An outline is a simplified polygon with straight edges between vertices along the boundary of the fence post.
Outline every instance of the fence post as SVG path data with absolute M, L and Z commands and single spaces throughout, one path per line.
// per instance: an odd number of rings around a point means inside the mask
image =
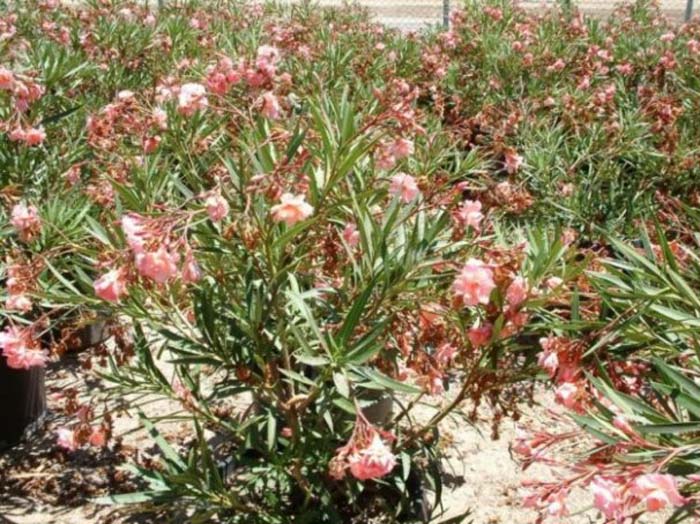
M 691 19 L 693 11 L 693 0 L 687 0 L 687 2 L 685 14 L 685 21 L 689 21 Z
M 446 30 L 450 29 L 449 28 L 450 22 L 450 0 L 443 0 L 443 25 Z M 692 0 L 687 1 L 692 2 Z

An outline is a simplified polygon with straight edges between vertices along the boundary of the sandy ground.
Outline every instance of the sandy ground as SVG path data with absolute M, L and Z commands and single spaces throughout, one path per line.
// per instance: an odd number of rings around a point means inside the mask
M 55 428 L 66 422 L 55 412 L 61 401 L 56 394 L 70 387 L 79 388 L 83 399 L 86 391 L 97 392 L 104 388 L 104 384 L 79 368 L 75 359 L 49 369 L 48 389 L 50 406 L 54 410 L 48 417 L 45 430 L 29 444 L 24 444 L 0 456 L 0 524 L 113 524 L 165 522 L 151 515 L 126 514 L 118 508 L 99 506 L 89 503 L 90 498 L 114 491 L 127 492 L 134 487 L 118 480 L 118 464 L 135 453 L 155 453 L 152 442 L 133 415 L 122 413 L 116 418 L 116 432 L 123 443 L 117 452 L 102 453 L 81 451 L 68 455 L 56 448 L 54 434 Z M 436 522 L 441 522 L 472 509 L 471 520 L 474 524 L 535 524 L 536 514 L 520 507 L 522 481 L 529 479 L 548 479 L 548 472 L 534 467 L 524 472 L 512 458 L 509 447 L 514 438 L 516 425 L 508 419 L 501 424 L 499 440 L 491 440 L 488 410 L 481 410 L 481 420 L 473 426 L 466 422 L 466 405 L 461 412 L 443 422 L 440 429 L 445 445 L 445 487 L 444 512 Z M 537 404 L 524 408 L 522 423 L 543 426 L 552 423 L 547 410 L 553 407 L 549 393 L 541 390 L 536 397 Z M 584 493 L 574 495 L 573 513 L 585 511 L 561 521 L 569 524 L 586 524 L 603 521 L 590 508 L 590 496 Z M 151 416 L 177 411 L 180 405 L 165 399 L 145 406 L 144 411 Z M 171 423 L 163 432 L 169 439 L 180 440 L 189 433 L 188 423 Z M 418 418 L 427 418 L 446 397 L 429 399 L 418 411 Z M 641 521 L 645 524 L 660 524 L 664 519 L 659 519 Z
M 65 422 L 56 412 L 61 392 L 74 387 L 80 389 L 82 398 L 103 390 L 106 385 L 80 369 L 76 361 L 69 361 L 65 364 L 54 366 L 48 373 L 49 406 L 54 408 L 54 414 L 49 415 L 44 432 L 36 439 L 0 456 L 0 523 L 17 524 L 102 524 L 130 522 L 162 522 L 154 517 L 126 517 L 117 509 L 86 503 L 90 498 L 112 491 L 128 491 L 134 487 L 117 481 L 119 464 L 128 457 L 153 451 L 153 444 L 133 414 L 121 413 L 116 420 L 116 433 L 123 443 L 119 452 L 101 454 L 90 451 L 65 454 L 55 446 L 54 430 Z M 471 521 L 476 524 L 531 524 L 537 519 L 534 512 L 522 509 L 520 484 L 524 479 L 548 478 L 549 473 L 535 467 L 524 473 L 511 457 L 509 447 L 515 436 L 515 422 L 507 420 L 502 423 L 500 440 L 492 440 L 488 412 L 473 426 L 466 422 L 466 405 L 461 415 L 449 418 L 442 423 L 440 430 L 446 443 L 444 480 L 447 491 L 444 502 L 444 512 L 438 523 L 472 509 Z M 551 422 L 546 410 L 552 406 L 550 395 L 542 390 L 537 396 L 538 404 L 525 408 L 523 422 L 543 425 Z M 144 406 L 144 411 L 151 416 L 178 411 L 180 405 L 165 399 Z M 169 439 L 178 440 L 189 433 L 188 423 L 171 423 L 163 432 Z M 418 418 L 429 417 L 436 407 L 448 398 L 432 398 L 419 408 Z M 564 522 L 575 524 L 602 522 L 590 511 L 584 515 L 568 517 Z M 587 508 L 591 499 L 586 493 L 574 499 L 577 510 Z

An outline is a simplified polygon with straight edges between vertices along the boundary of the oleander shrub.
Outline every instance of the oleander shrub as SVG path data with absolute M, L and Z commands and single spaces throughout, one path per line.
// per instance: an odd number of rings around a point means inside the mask
M 575 486 L 590 488 L 604 521 L 623 522 L 663 508 L 679 508 L 673 521 L 694 517 L 696 412 L 697 220 L 697 82 L 700 51 L 699 24 L 675 24 L 646 1 L 622 8 L 607 21 L 587 18 L 572 10 L 528 12 L 504 2 L 470 2 L 452 16 L 450 29 L 430 28 L 412 35 L 377 24 L 359 7 L 321 8 L 311 3 L 259 3 L 240 0 L 166 3 L 163 8 L 119 0 L 66 4 L 35 0 L 8 4 L 0 19 L 0 238 L 4 304 L 0 348 L 10 367 L 29 368 L 60 357 L 72 329 L 100 318 L 112 319 L 114 342 L 100 349 L 96 371 L 113 386 L 87 403 L 71 402 L 75 421 L 59 431 L 58 443 L 68 455 L 83 446 L 111 446 L 112 413 L 98 409 L 104 399 L 139 416 L 159 451 L 128 466 L 143 490 L 105 497 L 105 503 L 146 503 L 196 522 L 425 522 L 440 518 L 444 507 L 439 423 L 467 403 L 474 414 L 482 402 L 494 408 L 494 435 L 503 417 L 516 417 L 537 382 L 553 382 L 556 401 L 581 427 L 561 436 L 546 430 L 513 443 L 526 462 L 557 463 L 553 454 L 588 431 L 597 441 L 558 482 L 537 484 L 525 502 L 555 520 L 568 517 L 567 496 Z M 140 408 L 165 398 L 178 410 L 149 417 Z M 188 439 L 173 441 L 162 428 L 186 419 Z

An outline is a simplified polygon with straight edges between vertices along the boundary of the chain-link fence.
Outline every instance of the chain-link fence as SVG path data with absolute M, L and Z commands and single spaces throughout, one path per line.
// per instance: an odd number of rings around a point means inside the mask
M 406 30 L 417 29 L 427 25 L 448 23 L 450 10 L 463 0 L 355 0 L 355 3 L 368 7 L 378 20 L 390 26 L 399 27 Z M 343 0 L 317 0 L 320 5 L 333 6 L 343 5 Z
M 406 30 L 418 29 L 426 25 L 439 24 L 446 24 L 451 10 L 457 8 L 464 0 L 354 0 L 358 3 L 369 8 L 379 21 L 391 26 L 399 27 Z M 606 16 L 619 4 L 620 0 L 522 0 L 518 4 L 527 9 L 535 10 L 550 7 L 563 1 L 570 1 L 586 14 L 597 16 Z M 661 9 L 667 16 L 678 20 L 689 19 L 693 13 L 693 0 L 660 0 Z M 344 0 L 318 0 L 319 5 L 336 6 L 343 5 Z M 627 0 L 631 3 L 635 0 Z

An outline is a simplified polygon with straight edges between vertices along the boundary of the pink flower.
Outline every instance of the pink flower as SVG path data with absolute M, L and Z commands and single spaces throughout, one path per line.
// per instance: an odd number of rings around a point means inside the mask
M 559 72 L 563 70 L 566 66 L 566 62 L 563 59 L 559 58 L 561 59 L 557 59 L 554 63 L 547 67 L 547 71 L 552 72 Z
M 548 374 L 553 379 L 556 374 L 559 365 L 559 361 L 558 356 L 556 351 L 549 351 L 545 350 L 538 354 L 538 365 L 544 369 Z
M 311 205 L 306 202 L 304 195 L 293 195 L 289 193 L 281 195 L 280 204 L 276 205 L 271 208 L 272 219 L 278 222 L 285 222 L 288 227 L 306 219 L 313 213 L 314 209 Z
M 471 327 L 468 331 L 467 336 L 470 342 L 474 348 L 478 348 L 483 346 L 488 343 L 492 336 L 493 326 L 489 323 L 482 326 L 475 326 Z
M 107 438 L 105 431 L 100 427 L 92 428 L 88 441 L 91 446 L 98 447 L 105 447 Z
M 191 390 L 185 385 L 184 385 L 180 379 L 176 377 L 172 384 L 173 392 L 182 403 L 187 404 L 194 404 L 194 398 Z
M 25 340 L 26 334 L 21 330 L 13 326 L 8 326 L 4 331 L 0 332 L 0 348 L 2 348 L 3 352 L 10 351 L 15 351 L 25 344 Z
M 80 180 L 81 174 L 81 170 L 79 165 L 72 166 L 62 175 L 70 186 L 77 184 Z
M 123 271 L 120 269 L 114 269 L 103 275 L 95 281 L 93 285 L 95 293 L 98 297 L 106 301 L 116 303 L 120 301 L 121 297 L 127 294 L 127 289 L 126 282 Z
M 152 114 L 153 120 L 157 127 L 161 130 L 168 130 L 168 116 L 166 112 L 161 108 L 155 108 Z
M 182 270 L 181 277 L 184 283 L 194 283 L 200 280 L 202 275 L 201 271 L 193 254 L 191 250 L 188 250 L 186 254 Z
M 278 98 L 271 92 L 266 92 L 262 97 L 262 107 L 261 112 L 267 119 L 275 120 L 279 118 L 281 114 L 281 110 Z
M 456 295 L 462 299 L 465 306 L 475 306 L 479 304 L 488 304 L 490 300 L 490 295 L 496 285 L 493 279 L 493 271 L 483 262 L 476 259 L 469 259 L 465 264 L 456 278 L 453 284 L 453 290 Z
M 25 144 L 31 147 L 32 146 L 40 145 L 46 139 L 46 134 L 43 128 L 39 127 L 40 128 L 30 128 L 24 131 L 24 140 Z
M 361 238 L 360 233 L 357 228 L 356 224 L 352 223 L 348 223 L 345 227 L 342 234 L 343 238 L 348 245 L 348 246 L 353 247 L 360 243 Z
M 12 208 L 10 222 L 12 225 L 18 232 L 23 240 L 29 240 L 41 229 L 41 221 L 39 217 L 37 208 L 34 206 L 27 206 L 21 203 L 16 205 Z
M 377 168 L 384 170 L 389 170 L 393 168 L 396 164 L 397 160 L 395 156 L 391 147 L 385 145 L 376 150 L 374 157 Z
M 533 440 L 528 432 L 523 429 L 522 427 L 518 426 L 515 432 L 515 441 L 512 446 L 512 450 L 523 458 L 529 458 L 536 454 L 533 448 Z
M 18 328 L 14 326 L 10 326 L 0 333 L 0 349 L 2 349 L 2 355 L 5 356 L 8 367 L 15 369 L 27 369 L 37 366 L 44 366 L 48 357 L 46 353 L 37 347 L 36 343 L 32 338 L 28 330 Z
M 629 62 L 625 62 L 616 66 L 617 71 L 622 75 L 625 76 L 631 75 L 633 71 L 633 66 Z
M 213 71 L 208 74 L 207 81 L 207 89 L 212 92 L 218 95 L 225 95 L 229 88 L 229 84 L 227 78 L 225 74 L 219 71 Z
M 38 216 L 38 209 L 34 206 L 27 206 L 24 204 L 16 204 L 12 209 L 10 223 L 19 231 L 21 231 L 32 228 L 39 224 L 40 220 Z
M 145 154 L 150 154 L 154 152 L 158 147 L 161 141 L 162 140 L 160 136 L 156 135 L 157 136 L 144 136 L 142 139 L 142 149 Z
M 555 276 L 551 276 L 553 277 L 549 277 L 545 282 L 545 285 L 550 289 L 555 289 L 563 284 L 563 280 L 560 278 Z
M 128 245 L 134 253 L 141 253 L 144 249 L 146 230 L 142 217 L 134 213 L 123 215 L 121 222 L 122 230 L 125 236 Z
M 68 451 L 75 451 L 78 447 L 77 439 L 76 439 L 74 431 L 67 428 L 60 428 L 56 431 L 57 439 L 57 444 L 62 448 Z
M 627 435 L 633 436 L 637 435 L 637 433 L 630 424 L 626 417 L 622 415 L 615 415 L 613 418 L 613 426 Z
M 444 343 L 438 347 L 435 353 L 435 358 L 440 364 L 446 365 L 450 363 L 454 357 L 457 351 L 457 347 L 448 343 Z
M 178 271 L 177 264 L 179 257 L 176 253 L 171 253 L 162 245 L 157 249 L 159 250 L 136 254 L 136 267 L 140 274 L 159 283 L 163 283 L 174 277 Z
M 415 178 L 404 173 L 398 173 L 391 178 L 391 184 L 389 192 L 406 204 L 411 202 L 420 195 L 420 190 L 416 182 Z
M 483 9 L 484 13 L 495 21 L 500 21 L 503 17 L 503 13 L 501 9 L 496 7 L 486 6 Z
M 617 519 L 622 516 L 623 506 L 623 491 L 622 486 L 597 475 L 590 484 L 590 488 L 594 498 L 594 507 L 598 509 L 607 519 Z
M 559 518 L 564 517 L 568 515 L 568 509 L 566 505 L 566 499 L 567 493 L 564 491 L 560 491 L 552 496 L 547 500 L 546 512 L 549 516 Z
M 648 474 L 637 477 L 631 484 L 630 490 L 632 494 L 642 499 L 646 506 L 648 511 L 653 512 L 661 510 L 668 506 L 681 506 L 686 503 L 686 499 L 678 492 L 676 480 L 672 475 L 664 474 Z
M 507 148 L 504 153 L 505 158 L 504 162 L 506 170 L 511 175 L 516 173 L 522 165 L 524 161 L 522 156 L 518 155 L 514 149 Z
M 369 446 L 363 449 L 357 451 L 348 457 L 348 461 L 351 473 L 356 478 L 363 481 L 382 477 L 390 473 L 396 465 L 396 458 L 391 451 L 378 434 L 375 433 Z
M 15 142 L 24 141 L 26 136 L 26 132 L 21 127 L 17 126 L 8 132 L 8 137 L 11 141 Z
M 259 63 L 263 62 L 266 63 L 276 64 L 280 57 L 280 51 L 275 47 L 267 45 L 261 45 L 257 50 L 256 56 Z
M 390 147 L 392 153 L 394 157 L 398 160 L 405 158 L 413 154 L 414 150 L 414 142 L 408 139 L 400 138 L 392 143 Z
M 563 382 L 555 391 L 555 397 L 557 402 L 569 409 L 575 409 L 578 404 L 579 388 L 575 383 L 569 382 Z
M 15 84 L 15 80 L 13 72 L 9 70 L 4 67 L 0 66 L 0 90 L 12 91 Z
M 528 285 L 526 280 L 522 277 L 518 276 L 510 284 L 506 292 L 506 300 L 509 305 L 514 308 L 520 305 L 527 299 L 528 293 Z
M 29 369 L 32 367 L 41 367 L 45 366 L 48 357 L 45 351 L 35 348 L 22 346 L 13 351 L 4 350 L 3 354 L 6 358 L 8 367 L 16 369 Z
M 269 81 L 273 80 L 276 73 L 276 65 L 280 57 L 280 53 L 278 49 L 271 46 L 263 45 L 258 48 L 255 63 L 255 68 L 249 68 L 245 70 L 246 81 L 253 87 L 258 87 Z
M 135 94 L 133 91 L 129 90 L 122 90 L 117 93 L 116 97 L 119 102 L 129 103 L 134 101 L 135 99 Z
M 457 211 L 455 215 L 459 223 L 472 228 L 476 231 L 480 230 L 481 221 L 483 220 L 484 216 L 481 211 L 482 209 L 482 203 L 479 201 L 465 200 Z
M 9 295 L 5 303 L 6 309 L 11 310 L 26 312 L 30 311 L 33 305 L 31 299 L 27 295 L 22 293 L 23 294 Z
M 198 110 L 203 110 L 207 108 L 208 102 L 206 95 L 206 90 L 203 85 L 195 83 L 188 83 L 181 86 L 178 97 L 178 109 L 183 115 L 190 116 Z
M 221 193 L 217 191 L 210 194 L 205 201 L 207 212 L 212 222 L 219 222 L 228 215 L 230 209 L 228 203 Z

